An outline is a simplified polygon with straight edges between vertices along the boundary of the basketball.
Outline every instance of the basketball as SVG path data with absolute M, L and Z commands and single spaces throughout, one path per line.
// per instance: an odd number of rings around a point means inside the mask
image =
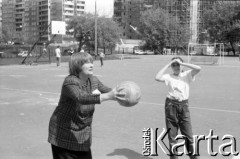
M 125 100 L 117 100 L 119 104 L 123 106 L 130 107 L 136 105 L 139 101 L 141 97 L 141 92 L 140 87 L 135 83 L 130 81 L 127 81 L 120 83 L 118 87 L 116 88 L 117 92 L 122 93 L 123 93 L 126 95 L 122 98 L 125 98 Z

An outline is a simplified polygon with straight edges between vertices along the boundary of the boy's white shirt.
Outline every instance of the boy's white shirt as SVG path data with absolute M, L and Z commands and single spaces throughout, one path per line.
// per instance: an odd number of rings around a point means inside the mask
M 55 51 L 56 55 L 56 57 L 61 57 L 61 51 L 58 47 Z
M 105 56 L 105 54 L 101 52 L 100 55 L 101 58 L 104 58 Z
M 179 101 L 186 100 L 189 98 L 190 84 L 192 82 L 195 80 L 195 77 L 192 77 L 191 70 L 187 70 L 189 71 L 182 72 L 178 75 L 180 76 L 175 76 L 172 74 L 167 74 L 163 75 L 162 79 L 164 80 L 168 88 L 168 92 L 167 97 L 171 99 L 174 99 Z

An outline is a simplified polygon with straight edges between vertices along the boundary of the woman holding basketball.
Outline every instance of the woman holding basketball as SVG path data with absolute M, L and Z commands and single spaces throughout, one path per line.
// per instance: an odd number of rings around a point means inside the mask
M 200 71 L 201 67 L 191 64 L 184 63 L 180 57 L 174 57 L 170 62 L 157 73 L 155 79 L 160 82 L 165 82 L 168 88 L 168 92 L 167 97 L 165 103 L 165 115 L 166 125 L 167 129 L 170 129 L 168 135 L 171 153 L 170 155 L 170 159 L 178 159 L 176 148 L 175 150 L 173 146 L 178 142 L 174 139 L 178 134 L 178 129 L 180 129 L 182 135 L 186 136 L 186 140 L 185 142 L 188 153 L 191 159 L 198 158 L 193 154 L 193 136 L 191 123 L 190 114 L 188 107 L 189 106 L 188 102 L 189 94 L 189 86 L 192 81 L 194 81 L 195 77 Z M 165 74 L 166 70 L 171 66 L 173 73 L 171 74 Z M 182 66 L 189 68 L 190 70 L 182 72 Z
M 122 95 L 115 90 L 117 89 L 112 89 L 104 85 L 99 81 L 97 77 L 93 76 L 93 59 L 90 54 L 86 53 L 76 53 L 71 56 L 69 64 L 69 75 L 65 79 L 63 83 L 60 98 L 58 105 L 52 115 L 50 120 L 49 127 L 49 133 L 48 140 L 51 144 L 52 148 L 53 159 L 90 159 L 92 158 L 90 146 L 91 146 L 92 134 L 92 130 L 91 126 L 94 112 L 95 108 L 95 104 L 99 104 L 104 101 L 111 100 L 121 99 Z

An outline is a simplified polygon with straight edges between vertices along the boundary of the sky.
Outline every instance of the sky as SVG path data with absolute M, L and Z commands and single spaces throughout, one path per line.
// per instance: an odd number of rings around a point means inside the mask
M 109 17 L 109 18 L 113 16 L 113 10 L 114 4 L 114 0 L 96 0 L 97 5 L 97 9 L 98 15 L 103 16 Z M 86 12 L 89 13 L 89 12 L 93 14 L 95 14 L 95 0 L 87 0 L 85 1 L 86 5 Z

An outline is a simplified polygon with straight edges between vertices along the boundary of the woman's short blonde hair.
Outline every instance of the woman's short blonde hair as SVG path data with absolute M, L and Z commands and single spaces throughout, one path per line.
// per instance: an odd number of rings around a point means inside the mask
M 93 59 L 91 55 L 88 53 L 84 53 L 80 52 L 82 53 L 74 53 L 71 57 L 69 63 L 69 74 L 72 75 L 79 76 L 79 73 L 83 70 L 81 69 L 84 64 L 89 62 L 93 63 Z

